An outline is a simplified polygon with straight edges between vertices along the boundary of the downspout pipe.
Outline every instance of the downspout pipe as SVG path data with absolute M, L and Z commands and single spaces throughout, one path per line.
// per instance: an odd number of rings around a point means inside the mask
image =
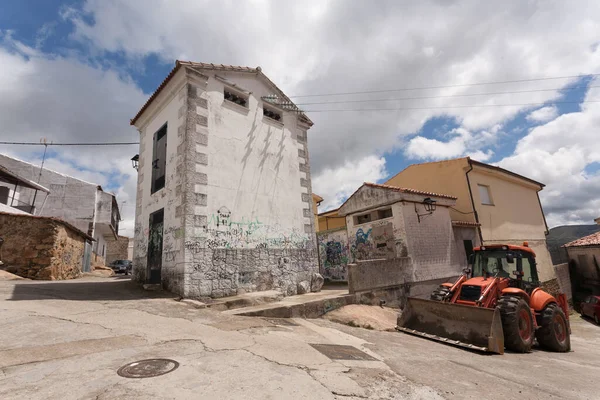
M 468 158 L 469 166 L 469 170 L 467 170 L 465 175 L 467 180 L 468 187 L 473 211 L 475 217 L 476 223 L 480 224 L 477 228 L 480 240 L 480 244 L 483 245 L 484 243 L 481 228 L 480 222 L 478 216 L 477 209 L 476 211 L 474 200 L 470 183 L 469 174 L 473 169 L 473 166 L 470 158 Z
M 539 193 L 542 189 L 543 191 L 543 187 L 536 191 L 536 193 L 537 197 L 539 206 L 541 211 L 545 226 L 545 235 L 547 236 L 549 233 L 549 231 L 545 215 L 541 202 L 539 195 Z

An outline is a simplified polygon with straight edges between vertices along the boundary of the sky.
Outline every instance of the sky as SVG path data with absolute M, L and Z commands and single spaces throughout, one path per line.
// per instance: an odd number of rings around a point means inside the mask
M 176 59 L 260 67 L 316 123 L 309 132 L 309 148 L 314 191 L 325 199 L 319 211 L 335 208 L 364 181 L 383 182 L 410 164 L 466 156 L 506 168 L 546 184 L 540 196 L 550 227 L 568 224 L 591 224 L 600 214 L 600 67 L 600 2 L 515 0 L 502 2 L 448 1 L 275 0 L 219 1 L 193 0 L 67 0 L 0 0 L 0 141 L 105 142 L 136 142 L 139 134 L 128 122 L 173 67 Z M 49 147 L 45 167 L 99 184 L 116 195 L 122 211 L 121 235 L 133 235 L 136 175 L 129 159 L 137 153 L 137 146 L 99 147 L 53 147 Z M 0 145 L 1 153 L 39 164 L 44 148 L 32 146 Z

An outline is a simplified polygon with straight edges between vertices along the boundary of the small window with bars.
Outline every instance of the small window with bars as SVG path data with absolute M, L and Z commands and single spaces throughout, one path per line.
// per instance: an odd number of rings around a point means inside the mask
M 282 117 L 281 113 L 277 111 L 272 108 L 263 106 L 263 116 L 279 122 L 282 122 Z
M 238 92 L 231 90 L 226 87 L 224 90 L 224 99 L 231 102 L 246 108 L 248 107 L 248 98 Z

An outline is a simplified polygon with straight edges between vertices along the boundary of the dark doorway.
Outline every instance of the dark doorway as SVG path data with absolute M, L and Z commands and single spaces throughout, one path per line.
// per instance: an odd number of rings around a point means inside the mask
M 464 247 L 467 261 L 468 262 L 470 256 L 474 253 L 473 248 L 473 244 L 472 240 L 463 240 Z
M 147 282 L 153 284 L 161 284 L 161 278 L 162 257 L 163 239 L 164 209 L 161 209 L 149 215 L 149 232 L 147 258 Z

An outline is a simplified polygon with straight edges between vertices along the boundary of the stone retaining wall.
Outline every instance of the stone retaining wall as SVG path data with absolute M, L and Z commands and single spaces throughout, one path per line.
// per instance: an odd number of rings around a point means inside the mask
M 40 217 L 26 215 L 0 214 L 0 235 L 4 240 L 2 251 L 3 262 L 11 267 L 11 272 L 26 278 L 44 280 L 56 280 L 76 278 L 81 274 L 86 235 L 68 224 L 54 218 Z

